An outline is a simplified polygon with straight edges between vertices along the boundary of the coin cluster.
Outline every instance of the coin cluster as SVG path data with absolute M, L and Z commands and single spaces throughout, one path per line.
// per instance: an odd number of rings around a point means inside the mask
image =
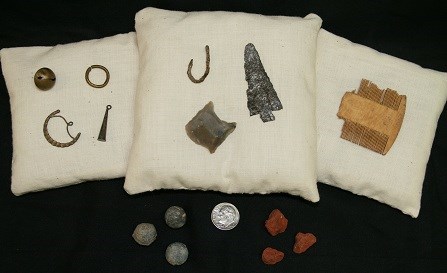
M 147 246 L 151 245 L 155 240 L 157 236 L 157 232 L 155 226 L 150 223 L 141 223 L 136 226 L 132 235 L 132 236 L 136 242 L 140 245 Z M 186 245 L 180 242 L 174 242 L 169 245 L 166 249 L 165 254 L 166 259 L 169 264 L 177 266 L 177 265 L 181 265 L 187 261 L 189 252 Z M 168 226 L 175 229 L 182 227 L 186 222 L 186 213 L 182 207 L 176 206 L 171 206 L 166 210 L 165 215 L 165 221 Z
M 167 248 L 165 252 L 165 257 L 169 264 L 174 265 L 174 266 L 181 265 L 186 262 L 189 254 L 188 249 L 186 245 L 180 242 L 175 242 L 170 244 Z M 165 215 L 165 221 L 168 226 L 175 229 L 182 227 L 186 222 L 186 213 L 182 207 L 176 206 L 171 206 L 166 210 Z
M 233 204 L 224 202 L 216 205 L 211 212 L 211 221 L 219 230 L 230 230 L 236 227 L 239 222 L 240 216 L 238 209 Z M 179 242 L 175 242 L 168 245 L 165 252 L 165 257 L 168 263 L 174 266 L 181 265 L 187 261 L 189 253 L 187 246 L 183 243 Z M 155 226 L 150 223 L 140 223 L 135 228 L 132 236 L 139 245 L 148 246 L 154 242 L 157 236 L 157 232 Z M 182 228 L 185 225 L 187 217 L 186 213 L 183 208 L 176 206 L 170 206 L 165 212 L 164 218 L 166 225 L 174 229 Z

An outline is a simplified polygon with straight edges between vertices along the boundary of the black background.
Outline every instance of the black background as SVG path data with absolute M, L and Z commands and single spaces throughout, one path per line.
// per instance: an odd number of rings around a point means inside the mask
M 447 110 L 441 115 L 425 178 L 420 215 L 415 219 L 379 202 L 319 183 L 321 202 L 312 204 L 300 198 L 284 194 L 258 195 L 229 195 L 213 192 L 191 191 L 158 191 L 130 197 L 123 189 L 124 178 L 105 181 L 97 181 L 15 197 L 10 190 L 12 147 L 11 116 L 8 94 L 3 77 L 0 81 L 0 172 L 0 272 L 262 272 L 447 272 L 447 169 Z M 191 1 L 9 1 L 0 8 L 0 48 L 43 45 L 50 46 L 130 32 L 134 30 L 134 14 L 146 6 L 183 11 L 202 10 L 239 11 L 269 15 L 304 16 L 312 12 L 323 18 L 323 28 L 352 41 L 435 70 L 447 71 L 447 9 L 443 1 L 306 1 Z M 210 212 L 218 202 L 233 202 L 239 209 L 242 219 L 237 227 L 230 231 L 218 231 L 210 221 Z M 190 257 L 183 266 L 173 267 L 165 261 L 164 252 L 168 244 L 175 241 L 182 241 L 189 247 Z M 150 247 L 143 247 L 136 244 L 131 237 L 134 227 L 141 222 L 152 222 L 158 230 L 158 238 Z M 271 210 L 279 208 L 290 221 L 286 232 L 275 237 L 269 236 L 263 225 Z M 188 214 L 187 225 L 175 231 L 164 224 L 163 214 L 170 205 L 181 205 Z M 292 252 L 294 236 L 298 231 L 315 233 L 319 241 L 304 254 L 298 255 Z M 260 259 L 262 250 L 269 245 L 285 252 L 285 260 L 274 266 L 265 266 Z M 421 90 L 429 95 L 430 90 Z

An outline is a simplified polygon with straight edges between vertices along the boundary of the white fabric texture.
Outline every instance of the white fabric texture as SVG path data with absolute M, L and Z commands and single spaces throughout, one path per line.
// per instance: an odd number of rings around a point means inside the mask
M 304 18 L 296 17 L 271 17 L 253 14 L 222 12 L 193 12 L 189 13 L 147 8 L 138 12 L 135 17 L 140 59 L 140 71 L 136 100 L 135 133 L 124 187 L 129 194 L 133 194 L 160 189 L 188 189 L 211 190 L 229 193 L 257 193 L 286 192 L 316 202 L 319 198 L 316 182 L 315 76 L 315 60 L 317 35 L 322 20 L 316 15 L 310 14 Z M 249 117 L 246 92 L 248 88 L 244 67 L 244 49 L 249 42 L 255 45 L 264 67 L 284 108 L 273 112 L 277 120 L 263 123 L 258 115 Z M 194 143 L 186 134 L 185 126 L 209 101 L 213 101 L 216 114 L 224 121 L 237 123 L 237 127 L 217 149 L 212 155 L 207 149 Z M 205 44 L 210 46 L 210 72 L 205 81 L 199 84 L 193 83 L 187 76 L 188 63 L 194 58 L 192 73 L 197 79 L 205 72 Z
M 416 218 L 419 213 L 424 176 L 439 117 L 445 104 L 447 95 L 447 74 L 424 68 L 412 63 L 381 53 L 362 45 L 356 44 L 321 29 L 318 37 L 317 64 L 317 112 L 318 154 L 318 181 L 374 199 L 400 210 L 404 213 Z M 362 78 L 372 81 L 381 89 L 390 88 L 407 97 L 406 110 L 402 126 L 395 142 L 386 155 L 382 155 L 340 138 L 343 121 L 337 115 L 341 100 L 345 92 L 357 90 Z
M 134 99 L 138 74 L 138 53 L 135 32 L 105 38 L 49 47 L 26 47 L 2 49 L 0 53 L 3 73 L 10 97 L 13 139 L 13 150 L 11 190 L 16 195 L 74 184 L 85 181 L 124 177 L 133 133 L 133 113 Z M 52 146 L 45 138 L 43 132 L 44 121 L 53 111 L 58 110 L 67 121 L 72 121 L 73 125 L 69 127 L 70 134 L 75 137 L 79 131 L 82 135 L 74 145 L 64 148 Z M 102 65 L 110 71 L 110 80 L 104 88 L 97 89 L 88 85 L 85 79 L 85 71 L 92 65 Z M 47 91 L 41 91 L 35 86 L 33 78 L 36 71 L 43 67 L 49 67 L 56 75 L 56 82 L 53 88 Z M 66 130 L 66 123 L 60 118 L 53 117 L 48 124 L 50 136 L 60 142 L 67 142 L 71 140 Z M 108 122 L 106 142 L 97 141 L 107 105 L 113 106 L 108 113 Z M 105 73 L 98 69 L 93 69 L 90 74 L 90 79 L 93 83 L 102 84 L 105 79 Z

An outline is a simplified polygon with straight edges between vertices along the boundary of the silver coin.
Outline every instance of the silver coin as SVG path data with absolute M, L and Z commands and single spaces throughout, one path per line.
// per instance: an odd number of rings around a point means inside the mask
M 232 229 L 238 224 L 240 217 L 238 209 L 232 204 L 230 203 L 221 203 L 217 205 L 216 205 L 212 211 L 211 214 L 211 220 L 216 227 L 221 230 L 230 230 Z

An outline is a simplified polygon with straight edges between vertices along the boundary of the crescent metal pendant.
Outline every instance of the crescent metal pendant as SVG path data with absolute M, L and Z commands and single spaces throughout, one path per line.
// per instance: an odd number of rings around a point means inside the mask
M 79 138 L 81 134 L 82 133 L 78 133 L 75 138 L 69 133 L 68 127 L 74 125 L 72 121 L 68 122 L 65 118 L 59 115 L 57 115 L 60 111 L 61 110 L 57 110 L 53 112 L 45 119 L 45 121 L 43 127 L 43 132 L 44 136 L 49 143 L 54 146 L 57 147 L 63 148 L 68 147 L 76 143 Z M 66 124 L 66 129 L 68 134 L 72 139 L 70 142 L 62 143 L 55 140 L 50 136 L 48 130 L 48 126 L 49 120 L 54 117 L 58 117 L 62 119 L 63 119 Z

